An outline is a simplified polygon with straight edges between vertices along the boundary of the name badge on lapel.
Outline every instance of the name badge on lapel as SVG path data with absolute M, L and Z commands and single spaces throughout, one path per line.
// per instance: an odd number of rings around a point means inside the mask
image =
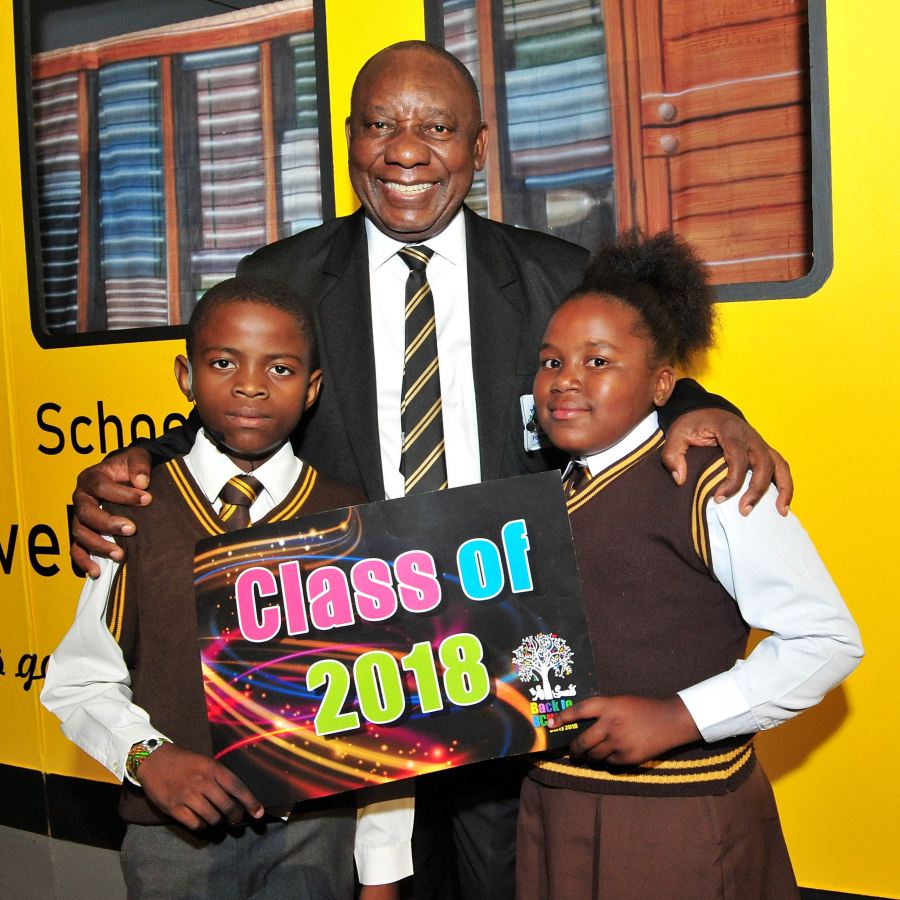
M 520 395 L 520 403 L 523 425 L 524 448 L 527 453 L 551 446 L 537 419 L 533 394 Z

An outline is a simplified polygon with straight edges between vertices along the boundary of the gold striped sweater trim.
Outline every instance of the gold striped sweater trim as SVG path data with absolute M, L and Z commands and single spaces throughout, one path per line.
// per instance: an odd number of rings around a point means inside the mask
M 318 479 L 318 473 L 310 464 L 304 463 L 303 477 L 294 493 L 286 502 L 283 508 L 271 515 L 268 521 L 281 521 L 295 517 L 305 504 L 312 492 Z
M 629 469 L 655 450 L 665 442 L 664 433 L 658 429 L 650 438 L 625 457 L 604 471 L 594 476 L 584 488 L 567 500 L 567 509 L 569 516 L 588 502 L 598 493 Z
M 211 509 L 206 499 L 195 486 L 182 459 L 173 459 L 165 464 L 182 497 L 201 525 L 212 536 L 226 533 L 222 523 Z M 275 511 L 266 517 L 265 521 L 272 522 L 281 521 L 295 517 L 305 504 L 312 492 L 318 479 L 318 472 L 308 463 L 304 463 L 302 474 L 297 486 Z
M 226 533 L 221 522 L 208 506 L 208 501 L 196 490 L 187 470 L 186 465 L 181 459 L 172 459 L 165 464 L 167 469 L 182 497 L 201 525 L 210 535 L 218 535 Z
M 706 506 L 718 485 L 727 477 L 728 469 L 724 458 L 720 458 L 707 467 L 698 480 L 695 490 L 692 509 L 692 536 L 695 551 L 707 568 L 711 568 L 708 525 L 706 517 Z
M 127 562 L 117 570 L 112 588 L 110 602 L 111 606 L 107 613 L 107 628 L 116 642 L 120 643 L 124 616 L 127 573 Z
M 541 770 L 584 781 L 628 785 L 691 785 L 725 783 L 751 762 L 755 753 L 752 740 L 728 752 L 695 759 L 679 760 L 650 760 L 638 766 L 615 771 L 596 765 L 567 763 L 559 760 L 538 760 L 535 765 Z

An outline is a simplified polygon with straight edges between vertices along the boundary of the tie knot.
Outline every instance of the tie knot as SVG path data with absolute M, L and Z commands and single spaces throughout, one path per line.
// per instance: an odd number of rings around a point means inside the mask
M 234 476 L 225 484 L 219 493 L 219 497 L 224 504 L 249 508 L 257 498 L 262 489 L 262 485 L 257 478 L 251 475 Z
M 572 467 L 564 482 L 564 489 L 565 495 L 568 499 L 573 496 L 583 489 L 591 480 L 590 470 L 584 465 L 580 463 L 573 463 Z
M 407 246 L 398 251 L 398 254 L 411 271 L 424 271 L 426 268 L 434 252 L 431 248 L 423 245 Z

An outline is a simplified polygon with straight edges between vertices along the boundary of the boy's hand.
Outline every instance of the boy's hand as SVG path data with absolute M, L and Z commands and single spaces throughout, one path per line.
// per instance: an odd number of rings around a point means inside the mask
M 380 885 L 361 885 L 359 900 L 398 900 L 399 896 L 398 882 Z
M 196 830 L 208 825 L 216 825 L 224 819 L 232 826 L 244 820 L 246 813 L 256 819 L 263 815 L 263 807 L 251 792 L 230 770 L 211 758 L 167 743 L 145 759 L 137 770 L 136 776 L 147 796 L 161 811 L 189 829 Z
M 793 483 L 788 463 L 777 451 L 767 445 L 759 433 L 740 417 L 724 410 L 709 408 L 685 413 L 678 417 L 666 433 L 666 445 L 661 459 L 678 485 L 683 485 L 687 472 L 685 454 L 689 446 L 711 446 L 718 444 L 722 449 L 728 468 L 728 474 L 716 490 L 715 499 L 718 503 L 735 494 L 742 485 L 748 469 L 752 469 L 752 476 L 746 492 L 741 498 L 739 508 L 742 515 L 748 515 L 767 490 L 773 479 L 778 490 L 776 506 L 781 515 L 787 515 L 793 495 Z
M 555 727 L 584 719 L 596 719 L 595 723 L 580 733 L 569 746 L 572 755 L 584 755 L 598 761 L 606 761 L 619 765 L 638 765 L 673 748 L 702 738 L 692 718 L 679 696 L 664 700 L 627 696 L 595 697 L 578 703 L 555 716 L 548 716 L 548 727 Z
M 73 497 L 75 515 L 72 525 L 73 542 L 71 551 L 72 561 L 94 579 L 100 574 L 99 568 L 90 558 L 90 554 L 122 561 L 125 554 L 121 547 L 104 539 L 101 535 L 129 535 L 134 533 L 134 523 L 124 518 L 111 516 L 100 507 L 100 502 L 106 501 L 126 505 L 144 506 L 151 502 L 151 495 L 145 490 L 149 486 L 151 463 L 150 454 L 142 448 L 133 447 L 112 455 L 79 473 Z

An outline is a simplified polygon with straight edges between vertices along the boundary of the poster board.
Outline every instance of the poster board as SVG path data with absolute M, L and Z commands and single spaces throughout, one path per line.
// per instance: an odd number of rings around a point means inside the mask
M 594 668 L 568 520 L 558 473 L 544 473 L 338 510 L 207 539 L 198 543 L 195 570 L 204 686 L 215 755 L 246 782 L 264 804 L 284 803 L 420 775 L 486 759 L 567 746 L 578 726 L 547 730 L 545 717 L 595 693 Z

